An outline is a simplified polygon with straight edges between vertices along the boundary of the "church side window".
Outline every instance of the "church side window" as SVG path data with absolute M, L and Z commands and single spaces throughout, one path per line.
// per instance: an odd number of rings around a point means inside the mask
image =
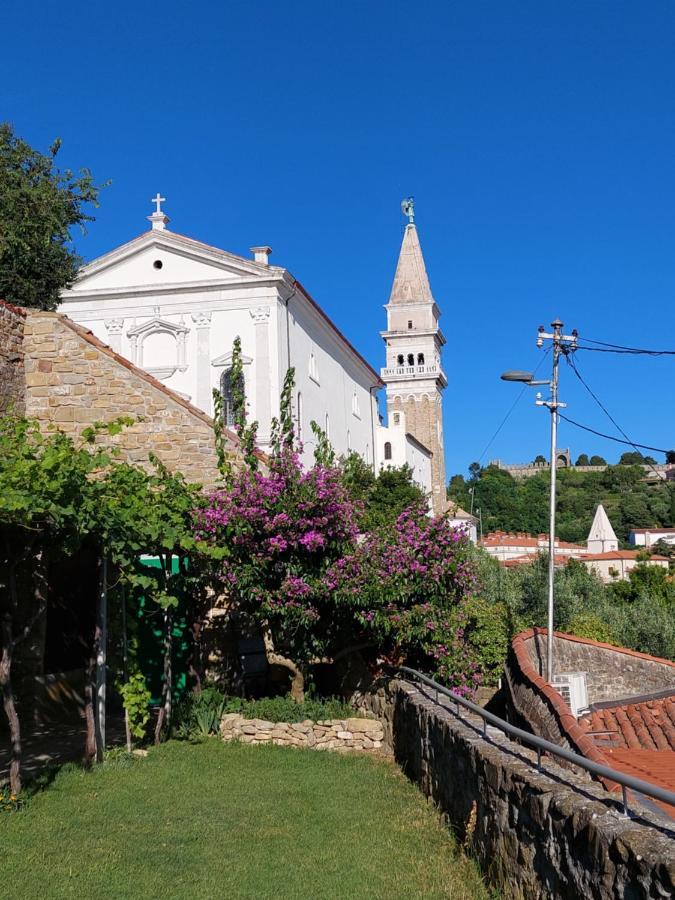
M 232 373 L 232 368 L 225 370 L 221 378 L 221 393 L 223 401 L 223 422 L 226 427 L 231 428 L 235 427 L 235 413 L 234 396 L 237 386 L 241 394 L 245 395 L 245 384 L 243 374 L 240 375 L 238 386 L 233 382 Z
M 330 428 L 329 415 L 330 414 L 326 413 L 325 418 L 325 430 L 324 428 L 325 434 L 327 439 L 330 439 Z
M 360 407 L 358 397 L 355 391 L 352 398 L 352 411 L 353 415 L 359 418 L 361 417 L 360 411 Z
M 319 377 L 317 361 L 314 353 L 312 351 L 309 358 L 309 377 L 318 384 L 319 382 Z
M 391 443 L 387 441 L 384 445 L 384 460 L 392 460 L 392 450 Z

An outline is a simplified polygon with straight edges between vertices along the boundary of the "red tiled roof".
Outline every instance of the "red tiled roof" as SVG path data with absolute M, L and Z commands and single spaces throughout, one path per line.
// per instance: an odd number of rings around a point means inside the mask
M 549 538 L 548 534 L 531 535 L 533 534 L 523 532 L 511 533 L 500 531 L 494 531 L 485 535 L 481 541 L 481 545 L 486 546 L 508 546 L 537 547 L 544 543 L 548 544 Z M 585 551 L 586 547 L 578 544 L 562 541 L 557 536 L 555 539 L 555 546 L 559 548 L 576 549 Z
M 616 770 L 651 783 L 667 790 L 675 792 L 675 751 L 671 750 L 617 749 L 607 751 L 609 763 Z M 675 807 L 668 805 L 652 798 L 650 802 L 658 805 L 661 809 L 675 819 Z
M 675 528 L 667 527 L 660 528 L 653 528 L 635 529 L 631 529 L 632 533 L 640 534 L 651 533 L 675 533 Z
M 671 697 L 647 699 L 641 702 L 621 702 L 611 706 L 604 704 L 600 708 L 596 708 L 578 721 L 593 738 L 597 746 L 605 750 L 621 749 L 664 750 L 675 751 L 675 691 Z
M 525 643 L 537 634 L 547 635 L 547 630 L 534 628 L 516 635 L 512 641 L 512 647 L 522 673 L 548 702 L 568 740 L 577 751 L 588 759 L 642 779 L 670 790 L 675 790 L 675 749 L 654 749 L 658 741 L 663 745 L 667 740 L 673 748 L 671 726 L 675 725 L 675 704 L 672 697 L 656 698 L 635 703 L 625 702 L 591 712 L 590 716 L 577 720 L 560 694 L 537 673 L 532 664 Z M 556 638 L 598 647 L 628 656 L 652 661 L 675 668 L 675 662 L 624 648 L 564 633 L 554 632 Z M 616 741 L 625 741 L 625 746 L 611 747 L 589 734 L 590 730 L 617 731 Z M 617 783 L 603 777 L 601 781 L 609 791 L 619 790 Z M 659 802 L 660 807 L 675 819 L 675 809 Z M 609 727 L 589 728 L 586 719 Z M 614 711 L 616 720 L 609 719 L 606 715 L 610 709 Z M 653 705 L 658 698 L 663 702 L 663 706 Z M 593 719 L 601 711 L 604 716 Z
M 638 555 L 644 553 L 644 550 L 639 551 L 621 550 L 615 551 L 607 551 L 602 553 L 592 554 L 584 554 L 584 559 L 593 561 L 610 560 L 632 560 L 637 559 Z M 652 554 L 647 561 L 651 560 L 662 561 L 668 561 L 668 557 L 656 554 Z

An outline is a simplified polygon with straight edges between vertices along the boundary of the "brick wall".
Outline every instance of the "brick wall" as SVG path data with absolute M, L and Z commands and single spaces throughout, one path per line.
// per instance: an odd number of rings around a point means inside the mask
M 9 412 L 24 415 L 24 386 L 23 337 L 25 315 L 23 311 L 0 301 L 0 415 Z
M 211 418 L 151 377 L 111 350 L 91 333 L 62 315 L 27 310 L 24 339 L 26 392 L 25 399 L 26 415 L 57 426 L 65 432 L 77 436 L 86 427 L 97 421 L 107 422 L 122 416 L 131 416 L 136 422 L 109 441 L 120 446 L 123 460 L 146 465 L 149 453 L 154 453 L 170 470 L 180 470 L 188 480 L 213 487 L 218 473 Z M 237 439 L 232 435 L 232 447 Z

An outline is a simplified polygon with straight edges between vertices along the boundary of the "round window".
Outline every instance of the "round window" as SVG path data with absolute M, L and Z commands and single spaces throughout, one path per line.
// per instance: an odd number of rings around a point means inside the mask
M 155 260 L 153 263 L 153 267 L 156 269 L 161 269 L 163 266 L 163 262 L 160 260 Z

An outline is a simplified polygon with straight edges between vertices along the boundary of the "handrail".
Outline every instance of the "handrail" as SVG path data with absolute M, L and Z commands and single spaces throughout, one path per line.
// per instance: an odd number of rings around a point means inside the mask
M 514 726 L 421 673 L 406 666 L 393 666 L 392 669 L 414 677 L 435 690 L 438 703 L 438 692 L 448 697 L 457 704 L 482 717 L 484 725 L 484 734 L 488 722 L 507 734 L 511 735 L 536 748 L 538 752 L 538 767 L 540 768 L 542 750 L 576 765 L 591 773 L 611 780 L 621 785 L 624 814 L 629 815 L 626 789 L 630 789 L 675 807 L 675 793 L 593 761 L 545 739 Z

